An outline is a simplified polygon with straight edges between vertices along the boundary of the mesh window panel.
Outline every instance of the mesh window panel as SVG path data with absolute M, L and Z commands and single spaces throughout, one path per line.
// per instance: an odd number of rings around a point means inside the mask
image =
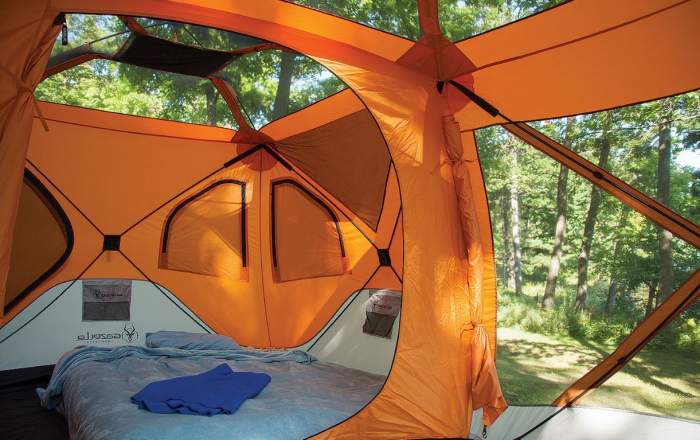
M 318 199 L 291 182 L 273 182 L 273 219 L 274 237 L 272 242 L 274 255 L 273 262 L 277 269 L 279 281 L 285 281 L 343 274 L 343 257 L 337 223 L 329 208 Z
M 242 187 L 239 183 L 223 182 L 209 187 L 199 194 L 179 205 L 169 217 L 164 234 L 163 252 L 160 266 L 164 268 L 206 275 L 237 279 L 241 276 L 241 269 L 243 265 L 244 237 L 242 202 Z
M 384 197 L 390 165 L 390 156 L 383 137 L 369 111 L 363 110 L 341 118 L 306 132 L 295 135 L 279 142 L 275 145 L 286 157 L 360 217 L 371 227 L 376 230 L 384 201 Z
M 265 43 L 267 41 L 240 34 L 196 25 L 149 18 L 136 18 L 139 24 L 143 26 L 149 34 L 174 42 L 190 46 L 194 46 L 207 49 L 226 51 L 245 48 Z
M 599 166 L 642 192 L 656 199 L 686 218 L 700 224 L 700 92 L 695 91 L 671 97 L 608 111 L 566 118 L 536 122 L 531 125 L 588 160 L 597 164 L 601 138 L 610 144 L 610 158 Z M 660 188 L 661 179 L 666 180 Z
M 677 418 L 700 421 L 700 342 L 700 302 L 697 301 L 685 311 L 656 336 L 626 365 L 599 387 L 577 401 L 576 406 L 613 408 Z
M 453 41 L 461 40 L 529 16 L 565 2 L 566 0 L 528 0 L 502 1 L 476 0 L 438 0 L 438 9 L 440 22 L 443 32 L 447 38 Z
M 41 82 L 35 92 L 35 96 L 40 100 L 132 115 L 164 119 L 183 122 L 232 128 L 236 128 L 235 122 L 227 104 L 210 81 L 200 78 L 155 70 L 104 60 L 93 60 L 52 76 Z
M 44 194 L 25 176 L 21 194 L 13 237 L 10 265 L 6 287 L 5 306 L 9 305 L 23 293 L 28 293 L 27 289 L 44 275 L 52 270 L 66 252 L 69 245 L 69 239 L 67 230 L 70 226 L 63 223 L 61 216 L 48 200 L 49 195 Z
M 589 182 L 533 148 L 521 142 L 499 126 L 477 131 L 478 146 L 486 183 L 493 232 L 499 297 L 497 370 L 508 402 L 514 405 L 548 405 L 571 384 L 615 349 L 645 315 L 659 304 L 700 266 L 700 250 L 659 229 L 656 225 L 606 193 L 594 188 Z
M 112 60 L 132 64 L 137 66 L 160 70 L 168 72 L 205 78 L 215 73 L 232 60 L 235 56 L 228 52 L 205 49 L 172 42 L 168 40 L 156 37 L 133 34 L 126 45 Z

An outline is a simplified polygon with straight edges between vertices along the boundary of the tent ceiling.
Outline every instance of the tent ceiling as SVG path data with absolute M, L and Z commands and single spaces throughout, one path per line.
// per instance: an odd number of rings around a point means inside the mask
M 339 79 L 318 63 L 277 44 L 233 32 L 169 21 L 136 17 L 75 14 L 67 14 L 66 18 L 69 30 L 69 49 L 65 49 L 61 35 L 56 40 L 45 76 L 49 77 L 94 59 L 104 59 L 180 75 L 221 80 L 212 82 L 229 104 L 234 121 L 229 118 L 223 125 L 242 127 L 252 126 L 256 128 L 311 104 L 346 87 Z M 193 110 L 207 116 L 205 120 L 189 120 L 185 121 L 218 125 L 212 118 L 211 106 L 211 84 L 203 83 L 182 87 L 185 78 L 165 78 L 163 74 L 134 72 L 120 66 L 110 70 L 90 64 L 83 75 L 71 75 L 63 81 L 69 81 L 76 87 L 85 87 L 80 81 L 107 75 L 109 80 L 126 76 L 129 84 L 146 84 L 145 90 L 157 90 L 159 94 L 177 93 L 178 85 L 184 95 L 200 89 L 200 95 L 207 94 L 206 100 L 200 99 Z M 82 102 L 83 96 L 68 90 L 52 94 L 66 97 L 60 102 L 90 106 Z M 108 100 L 101 100 L 97 108 L 111 110 L 103 107 Z M 74 48 L 76 40 L 88 42 Z M 212 99 L 214 105 L 223 100 Z M 230 87 L 223 85 L 221 81 L 229 83 Z M 152 105 L 143 110 L 152 111 Z

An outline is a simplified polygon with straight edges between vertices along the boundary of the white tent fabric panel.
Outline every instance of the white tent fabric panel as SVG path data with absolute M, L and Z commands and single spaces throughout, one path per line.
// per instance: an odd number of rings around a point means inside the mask
M 565 409 L 540 427 L 526 436 L 523 440 L 617 440 L 625 438 L 640 440 L 675 440 L 700 439 L 700 423 L 654 415 L 607 408 L 575 407 Z M 488 439 L 513 439 L 517 438 L 560 409 L 556 407 L 542 406 L 510 406 L 487 431 Z M 474 415 L 470 432 L 472 438 L 481 439 L 483 430 L 481 411 L 476 411 Z
M 310 341 L 298 348 L 308 351 L 322 361 L 334 363 L 376 374 L 388 375 L 392 365 L 399 331 L 400 313 L 394 322 L 389 339 L 363 333 L 363 325 L 366 315 L 366 308 L 372 291 L 365 289 L 350 296 L 326 326 Z
M 130 321 L 82 321 L 82 300 L 83 296 L 82 281 L 75 282 L 65 293 L 61 294 L 70 282 L 62 283 L 51 288 L 0 330 L 0 371 L 4 370 L 54 364 L 63 353 L 79 345 L 113 346 L 122 345 L 144 345 L 146 333 L 165 329 L 193 332 L 212 331 L 197 318 L 165 288 L 157 289 L 151 282 L 134 280 L 132 284 Z

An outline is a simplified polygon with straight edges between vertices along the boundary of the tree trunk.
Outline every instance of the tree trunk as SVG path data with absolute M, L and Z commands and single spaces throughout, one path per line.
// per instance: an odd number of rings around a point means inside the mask
M 281 56 L 279 76 L 279 80 L 274 103 L 272 115 L 273 120 L 280 118 L 289 113 L 290 93 L 291 84 L 294 73 L 294 69 L 295 55 L 288 52 L 282 52 Z
M 613 311 L 615 309 L 617 296 L 618 285 L 618 281 L 614 279 L 611 279 L 608 290 L 607 298 L 605 306 L 605 314 L 610 315 Z
M 505 283 L 508 289 L 515 290 L 514 263 L 512 248 L 512 239 L 511 235 L 512 229 L 510 223 L 510 202 L 509 198 L 510 190 L 506 187 L 500 197 L 502 217 L 502 227 L 504 272 Z
M 657 201 L 669 207 L 670 183 L 670 170 L 672 158 L 672 142 L 671 138 L 672 110 L 672 98 L 667 98 L 662 104 L 662 113 L 659 125 L 658 148 L 657 183 Z M 659 279 L 659 301 L 661 302 L 667 298 L 673 290 L 672 239 L 672 233 L 659 227 L 657 231 L 659 250 L 659 260 L 660 264 Z
M 657 289 L 657 281 L 655 280 L 649 284 L 648 296 L 646 305 L 645 316 L 647 316 L 653 311 L 655 307 L 655 303 L 657 296 L 656 287 Z
M 588 267 L 590 259 L 590 255 L 598 213 L 601 201 L 601 190 L 596 185 L 592 185 L 590 203 L 585 222 L 583 238 L 581 244 L 580 252 L 578 258 L 578 272 L 577 293 L 575 303 L 575 310 L 579 311 L 583 311 L 585 307 L 588 291 Z M 600 150 L 598 166 L 601 168 L 606 169 L 608 165 L 608 159 L 611 146 L 609 131 L 611 120 L 610 112 L 606 112 L 603 116 L 603 132 L 600 141 Z
M 520 225 L 519 190 L 518 179 L 518 155 L 517 145 L 513 144 L 511 147 L 511 167 L 510 198 L 511 222 L 512 229 L 513 251 L 513 274 L 516 294 L 522 294 L 522 261 L 521 248 Z
M 569 169 L 562 164 L 560 167 L 557 185 L 557 217 L 555 227 L 553 248 L 541 306 L 547 309 L 552 309 L 555 304 L 555 292 L 562 254 L 566 233 L 567 192 L 568 173 Z M 568 118 L 566 126 L 566 132 L 564 144 L 567 148 L 571 148 L 571 130 L 573 118 Z
M 605 308 L 605 314 L 610 315 L 615 309 L 618 292 L 619 283 L 618 283 L 617 279 L 619 275 L 619 268 L 617 262 L 621 261 L 621 249 L 623 242 L 622 238 L 617 238 L 613 251 L 613 263 L 610 268 L 610 281 Z M 626 224 L 629 213 L 629 209 L 623 206 L 616 228 L 618 231 L 622 231 Z
M 207 82 L 204 86 L 204 90 L 206 99 L 206 104 L 207 120 L 209 125 L 216 125 L 218 121 L 217 108 L 217 103 L 219 95 L 211 82 Z

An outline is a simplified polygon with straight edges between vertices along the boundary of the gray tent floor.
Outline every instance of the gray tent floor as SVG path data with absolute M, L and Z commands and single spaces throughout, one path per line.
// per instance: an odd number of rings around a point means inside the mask
M 48 366 L 3 372 L 0 378 L 0 438 L 4 440 L 34 439 L 39 440 L 69 440 L 67 424 L 63 416 L 56 412 L 43 409 L 39 403 L 35 388 L 47 386 L 53 366 Z

